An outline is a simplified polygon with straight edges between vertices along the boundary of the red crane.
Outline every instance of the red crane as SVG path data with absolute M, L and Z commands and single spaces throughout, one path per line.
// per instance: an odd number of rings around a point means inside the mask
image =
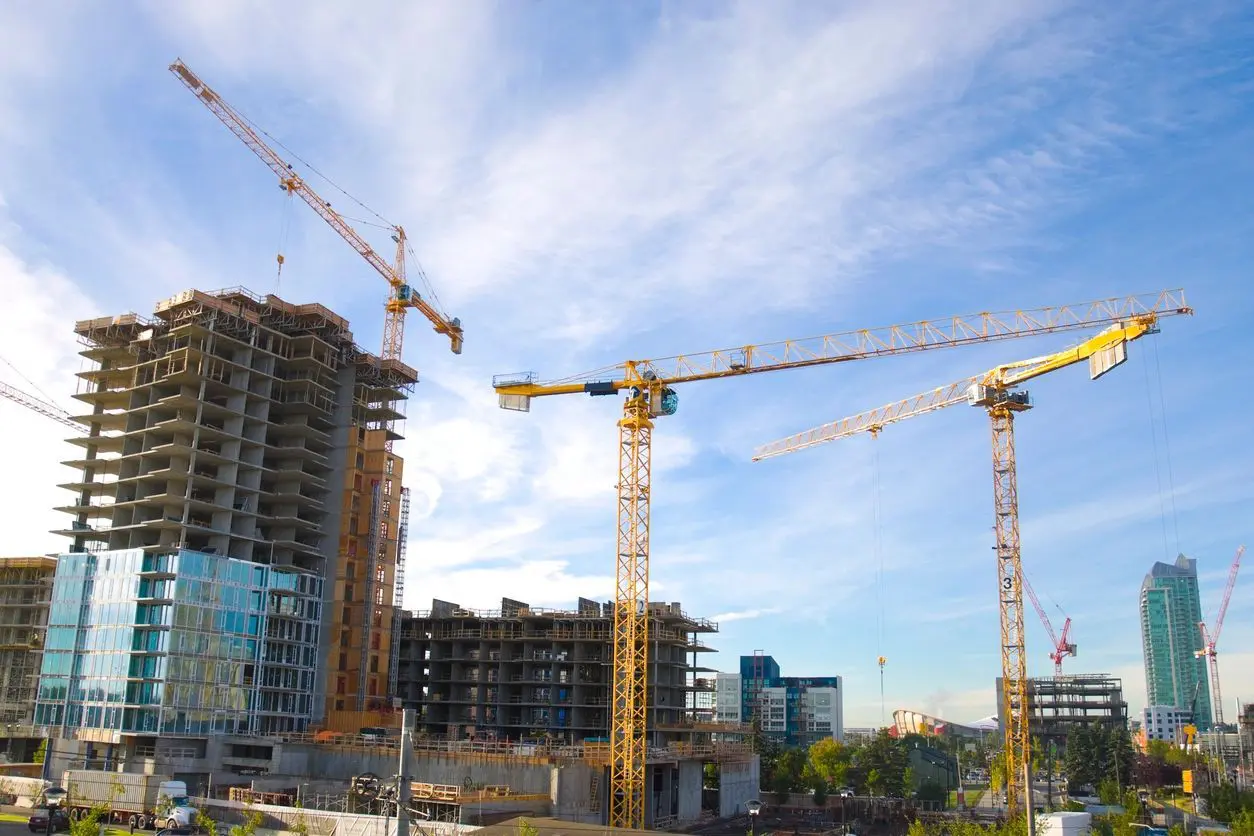
M 1064 657 L 1077 655 L 1077 644 L 1068 641 L 1072 621 L 1070 617 L 1066 617 L 1062 630 L 1061 637 L 1057 635 L 1048 617 L 1028 579 L 1024 573 L 1023 579 L 1023 587 L 1026 592 L 1049 636 L 1052 649 L 1049 655 L 1055 666 L 1055 676 L 1059 678 L 1062 674 L 1062 665 Z
M 1231 567 L 1215 621 L 1213 631 L 1209 631 L 1204 621 L 1199 623 L 1203 648 L 1195 652 L 1195 656 L 1208 658 L 1210 672 L 1214 725 L 1223 725 L 1223 707 L 1218 669 L 1216 646 L 1221 633 L 1225 616 L 1238 574 L 1240 563 L 1244 550 L 1244 545 L 1238 547 Z

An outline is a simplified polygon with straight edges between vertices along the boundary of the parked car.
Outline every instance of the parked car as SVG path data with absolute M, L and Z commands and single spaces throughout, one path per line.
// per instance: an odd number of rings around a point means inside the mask
M 48 833 L 48 810 L 37 810 L 28 818 L 28 827 L 31 832 L 42 833 Z M 52 811 L 54 832 L 64 832 L 70 830 L 70 821 L 67 811 L 58 808 Z

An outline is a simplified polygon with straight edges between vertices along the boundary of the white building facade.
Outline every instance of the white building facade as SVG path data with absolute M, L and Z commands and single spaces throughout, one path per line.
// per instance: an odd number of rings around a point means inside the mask
M 1183 727 L 1192 720 L 1188 711 L 1174 706 L 1151 706 L 1144 709 L 1142 713 L 1142 726 L 1147 740 L 1161 740 L 1176 744 L 1184 743 Z

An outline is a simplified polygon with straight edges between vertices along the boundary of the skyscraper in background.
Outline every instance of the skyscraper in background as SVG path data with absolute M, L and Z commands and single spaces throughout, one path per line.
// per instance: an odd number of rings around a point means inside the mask
M 1195 655 L 1202 647 L 1199 625 L 1202 619 L 1196 561 L 1181 554 L 1173 565 L 1157 561 L 1143 580 L 1140 597 L 1140 609 L 1146 682 L 1147 704 L 1151 706 L 1173 706 L 1187 710 L 1193 707 L 1195 724 L 1201 729 L 1208 729 L 1212 721 L 1211 701 L 1206 673 L 1206 660 Z

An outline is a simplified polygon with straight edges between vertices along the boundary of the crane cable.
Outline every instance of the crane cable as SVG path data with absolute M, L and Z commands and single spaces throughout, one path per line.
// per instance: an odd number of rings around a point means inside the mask
M 1147 412 L 1149 420 L 1154 463 L 1160 510 L 1160 518 L 1165 559 L 1171 559 L 1168 531 L 1167 502 L 1170 497 L 1173 526 L 1176 532 L 1175 539 L 1177 553 L 1179 553 L 1179 537 L 1175 517 L 1174 481 L 1170 465 L 1169 443 L 1167 437 L 1165 406 L 1163 402 L 1161 379 L 1161 367 L 1158 362 L 1157 346 L 1155 340 L 1151 340 L 1152 351 L 1154 355 L 1162 426 L 1163 444 L 1166 454 L 1168 475 L 1168 489 L 1164 491 L 1162 455 L 1160 453 L 1158 428 L 1155 421 L 1155 408 L 1148 361 L 1142 364 L 1147 403 Z
M 877 432 L 873 436 L 874 458 L 873 531 L 873 544 L 877 567 L 877 661 L 879 668 L 881 707 L 881 725 L 886 726 L 884 667 L 886 659 L 883 653 L 884 629 L 884 564 L 882 538 L 882 507 L 881 468 Z

